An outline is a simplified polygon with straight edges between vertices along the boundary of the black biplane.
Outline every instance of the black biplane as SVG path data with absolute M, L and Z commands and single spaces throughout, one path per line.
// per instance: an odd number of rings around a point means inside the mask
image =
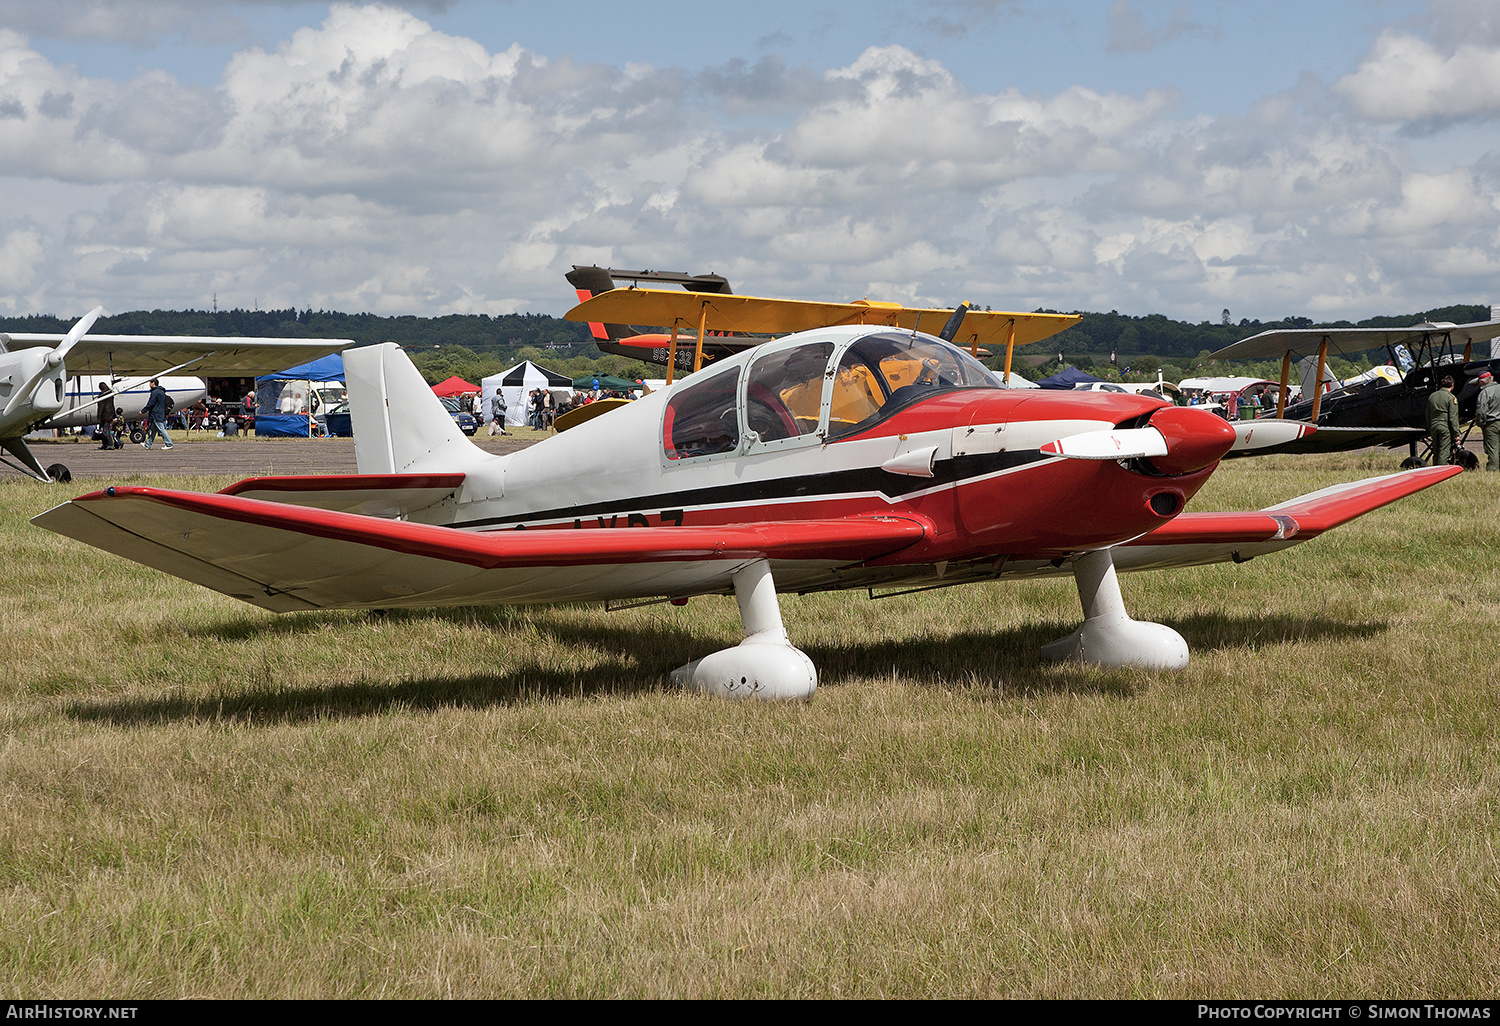
M 1500 376 L 1500 359 L 1474 359 L 1474 345 L 1500 336 L 1500 320 L 1462 324 L 1426 322 L 1399 328 L 1333 328 L 1279 329 L 1263 332 L 1211 354 L 1216 359 L 1282 359 L 1281 396 L 1274 417 L 1314 423 L 1318 431 L 1280 446 L 1257 450 L 1257 455 L 1279 452 L 1336 452 L 1381 445 L 1392 448 L 1406 445 L 1410 451 L 1403 468 L 1424 465 L 1417 448 L 1427 434 L 1426 417 L 1427 401 L 1445 373 L 1453 376 L 1462 419 L 1472 419 L 1478 390 L 1476 378 L 1487 369 Z M 1377 378 L 1326 391 L 1311 388 L 1310 382 L 1325 380 L 1329 352 L 1352 356 L 1382 346 L 1401 375 L 1399 383 Z M 1306 378 L 1313 393 L 1292 404 L 1286 399 L 1293 356 L 1312 357 L 1313 368 Z M 1478 462 L 1473 454 L 1459 446 L 1456 457 L 1469 469 Z

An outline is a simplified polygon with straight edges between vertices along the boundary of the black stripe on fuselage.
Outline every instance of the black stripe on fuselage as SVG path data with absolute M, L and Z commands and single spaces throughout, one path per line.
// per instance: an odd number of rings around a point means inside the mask
M 684 491 L 666 492 L 581 505 L 537 510 L 498 517 L 482 518 L 455 523 L 451 526 L 469 529 L 528 522 L 539 522 L 619 515 L 647 509 L 727 506 L 776 500 L 833 498 L 840 495 L 878 493 L 891 499 L 1055 458 L 1034 450 L 966 455 L 936 462 L 931 479 L 892 474 L 875 466 L 828 473 L 743 482 Z

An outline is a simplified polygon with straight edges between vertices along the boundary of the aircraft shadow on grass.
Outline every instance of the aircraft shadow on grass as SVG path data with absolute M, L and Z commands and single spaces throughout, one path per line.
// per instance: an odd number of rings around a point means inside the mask
M 276 685 L 269 666 L 255 673 L 249 683 L 195 697 L 178 693 L 161 697 L 70 703 L 64 711 L 75 719 L 129 725 L 216 721 L 271 724 L 384 714 L 399 709 L 478 708 L 529 704 L 558 698 L 645 694 L 668 690 L 666 671 L 723 642 L 722 638 L 664 623 L 648 627 L 560 621 L 544 611 L 521 620 L 515 610 L 482 609 L 393 612 L 389 618 L 402 621 L 440 620 L 507 630 L 522 624 L 562 645 L 605 655 L 578 669 L 558 669 L 529 662 L 498 675 L 415 677 L 395 683 L 336 682 L 291 688 Z M 1002 696 L 1055 692 L 1132 697 L 1151 676 L 1140 670 L 1110 670 L 1040 660 L 1038 647 L 1072 629 L 1061 622 L 1040 622 L 1027 626 L 990 632 L 966 632 L 944 638 L 916 637 L 852 645 L 805 645 L 825 688 L 852 678 L 900 678 L 922 686 L 959 687 Z M 1265 647 L 1285 643 L 1369 638 L 1386 632 L 1387 624 L 1277 615 L 1237 616 L 1211 611 L 1169 621 L 1197 650 Z M 313 617 L 290 616 L 264 621 L 242 620 L 207 628 L 201 634 L 222 641 L 318 634 L 327 622 Z M 507 642 L 502 633 L 492 643 L 501 649 Z

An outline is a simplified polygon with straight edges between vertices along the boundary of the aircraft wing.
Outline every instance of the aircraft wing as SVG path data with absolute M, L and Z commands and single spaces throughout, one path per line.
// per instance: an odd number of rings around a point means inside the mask
M 912 308 L 888 303 L 830 303 L 666 290 L 624 288 L 611 290 L 581 303 L 566 314 L 566 320 L 623 324 L 647 324 L 670 328 L 675 325 L 692 336 L 702 320 L 707 331 L 780 335 L 821 327 L 858 324 L 898 327 L 909 330 L 924 326 L 931 335 L 939 333 L 953 310 Z M 1080 322 L 1080 315 L 969 310 L 953 343 L 961 347 L 1006 345 L 1012 323 L 1017 346 L 1040 341 Z
M 84 335 L 68 352 L 67 360 L 71 371 L 87 367 L 94 373 L 109 373 L 125 376 L 157 373 L 168 367 L 182 366 L 183 373 L 229 376 L 253 376 L 272 373 L 338 352 L 356 344 L 353 340 L 151 335 Z M 0 335 L 0 341 L 9 352 L 40 346 L 54 347 L 65 338 L 60 334 L 12 333 Z
M 831 567 L 861 562 L 893 553 L 926 537 L 932 525 L 917 517 L 877 516 L 710 527 L 635 527 L 590 529 L 471 531 L 263 501 L 242 496 L 120 486 L 80 497 L 32 518 L 37 525 L 273 611 L 479 604 L 524 604 L 680 595 L 729 590 L 732 572 L 751 559 L 815 561 Z
M 1230 561 L 1239 562 L 1308 541 L 1337 526 L 1463 472 L 1458 466 L 1439 466 L 1412 470 L 1338 485 L 1254 512 L 1185 512 L 1159 529 L 1112 550 L 1117 570 L 1142 570 Z
M 1315 355 L 1321 343 L 1326 339 L 1332 351 L 1344 353 L 1354 352 L 1421 339 L 1427 336 L 1441 336 L 1459 345 L 1488 340 L 1500 336 L 1500 320 L 1456 325 L 1420 324 L 1396 328 L 1343 328 L 1273 329 L 1242 340 L 1211 354 L 1213 359 L 1258 359 L 1281 358 L 1287 351 L 1297 355 Z

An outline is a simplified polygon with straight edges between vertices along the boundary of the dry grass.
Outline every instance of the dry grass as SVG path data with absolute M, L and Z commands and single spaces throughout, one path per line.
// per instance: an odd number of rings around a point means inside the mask
M 1125 578 L 1133 613 L 1177 626 L 1195 651 L 1184 673 L 1104 672 L 1040 664 L 1036 646 L 1073 628 L 1079 612 L 1071 581 L 965 588 L 871 602 L 856 594 L 783 599 L 789 630 L 820 667 L 822 687 L 808 705 L 729 704 L 666 689 L 666 670 L 739 638 L 732 600 L 608 613 L 593 608 L 271 616 L 26 525 L 25 519 L 66 494 L 12 478 L 0 483 L 0 726 L 0 990 L 29 997 L 332 996 L 1491 996 L 1500 986 L 1496 620 L 1500 618 L 1500 475 L 1468 474 L 1293 552 L 1245 564 Z M 1251 508 L 1390 467 L 1384 454 L 1238 461 L 1220 470 L 1196 508 Z

